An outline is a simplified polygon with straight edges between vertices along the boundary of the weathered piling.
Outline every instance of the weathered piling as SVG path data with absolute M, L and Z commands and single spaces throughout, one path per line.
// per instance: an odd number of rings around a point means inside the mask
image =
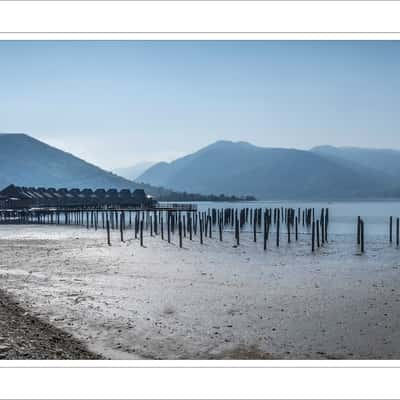
M 389 223 L 389 242 L 392 243 L 393 224 L 393 218 L 394 217 L 390 216 Z
M 298 241 L 298 217 L 296 217 L 295 220 L 295 240 Z
M 328 232 L 329 216 L 329 210 L 327 207 L 325 210 L 325 221 L 324 225 L 325 231 L 325 242 L 328 242 Z
M 312 224 L 312 252 L 316 251 L 315 250 L 315 221 L 313 221 Z
M 144 221 L 145 220 L 141 219 L 140 224 L 140 246 L 144 247 L 143 246 L 143 233 Z
M 264 241 L 264 251 L 266 251 L 267 247 L 267 213 L 265 210 L 264 217 L 264 233 L 263 237 Z
M 110 233 L 110 225 L 108 217 L 106 221 L 107 238 L 107 242 L 109 246 L 111 246 Z
M 182 248 L 182 221 L 180 216 L 179 219 L 178 225 L 179 239 L 179 247 Z
M 254 210 L 253 227 L 253 241 L 256 242 L 257 238 L 257 217 L 256 210 Z
M 158 233 L 158 218 L 157 211 L 154 211 L 153 224 L 154 222 L 154 233 L 157 237 Z
M 171 241 L 171 215 L 168 211 L 167 216 L 167 240 L 169 244 Z
M 364 253 L 364 221 L 360 219 L 360 239 L 361 249 L 361 253 Z
M 121 242 L 124 242 L 123 230 L 124 226 L 123 221 L 123 213 L 121 213 L 120 216 L 120 238 Z
M 316 220 L 316 229 L 317 245 L 318 249 L 320 246 L 320 233 L 319 235 L 320 229 L 319 230 L 320 225 L 319 220 Z
M 280 237 L 280 212 L 279 207 L 277 211 L 276 228 L 276 246 L 279 247 Z
M 236 245 L 239 246 L 240 244 L 240 234 L 239 223 L 237 218 L 236 216 L 235 225 L 235 231 Z

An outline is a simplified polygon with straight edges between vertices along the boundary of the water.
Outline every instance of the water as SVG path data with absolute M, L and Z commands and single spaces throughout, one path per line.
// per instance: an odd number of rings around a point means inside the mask
M 257 201 L 253 202 L 191 202 L 198 205 L 198 211 L 206 211 L 210 208 L 266 208 L 285 207 L 297 209 L 298 208 L 315 208 L 318 217 L 321 209 L 329 207 L 329 232 L 334 234 L 355 235 L 357 216 L 361 216 L 364 220 L 365 224 L 365 234 L 371 236 L 385 237 L 389 235 L 389 217 L 393 215 L 393 233 L 395 234 L 396 219 L 400 214 L 400 201 L 383 201 L 341 202 L 305 202 L 283 201 Z

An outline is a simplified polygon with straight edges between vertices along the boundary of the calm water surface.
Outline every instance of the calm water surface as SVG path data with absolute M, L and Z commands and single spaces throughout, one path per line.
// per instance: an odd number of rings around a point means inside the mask
M 395 218 L 400 217 L 400 201 L 374 201 L 352 202 L 304 202 L 282 201 L 257 201 L 253 202 L 193 202 L 198 205 L 198 211 L 206 211 L 210 208 L 265 208 L 285 207 L 298 208 L 315 208 L 317 216 L 322 208 L 328 207 L 330 215 L 330 224 L 329 229 L 331 233 L 338 234 L 354 234 L 356 230 L 356 224 L 357 216 L 361 216 L 365 222 L 365 228 L 366 234 L 372 235 L 385 236 L 389 235 L 389 217 L 394 216 L 393 228 L 395 231 Z

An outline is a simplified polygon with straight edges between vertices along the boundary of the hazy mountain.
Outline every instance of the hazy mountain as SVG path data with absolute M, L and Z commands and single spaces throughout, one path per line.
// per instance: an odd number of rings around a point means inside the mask
M 53 187 L 57 187 L 96 188 L 100 187 L 109 188 L 134 188 L 135 184 L 132 182 L 100 168 L 70 154 L 50 146 L 25 134 L 0 134 L 0 188 L 12 183 L 19 185 Z
M 351 157 L 347 159 L 328 154 L 320 148 L 312 151 L 278 148 L 262 148 L 243 142 L 236 143 L 225 141 L 219 141 L 196 152 L 169 163 L 159 163 L 150 168 L 136 180 L 177 190 L 184 190 L 202 193 L 222 193 L 242 195 L 251 194 L 260 199 L 312 199 L 325 198 L 329 199 L 383 197 L 393 185 L 393 179 L 379 169 L 372 168 L 367 163 L 363 164 Z
M 350 147 L 319 146 L 312 149 L 312 151 L 324 156 L 329 157 L 333 159 L 346 161 L 377 172 L 386 176 L 398 179 L 400 172 L 400 151 L 396 150 L 382 149 L 374 149 Z
M 114 172 L 118 175 L 130 180 L 134 180 L 139 176 L 142 174 L 149 168 L 155 164 L 154 162 L 147 161 L 143 161 L 129 167 L 115 169 Z
M 112 188 L 121 189 L 125 188 L 130 189 L 143 188 L 149 194 L 155 196 L 158 200 L 175 201 L 218 200 L 214 198 L 188 193 L 179 193 L 162 188 L 134 182 L 102 169 L 70 154 L 48 145 L 25 134 L 0 134 L 0 190 L 11 184 L 24 186 L 64 188 L 90 188 L 94 189 L 101 188 L 107 189 Z

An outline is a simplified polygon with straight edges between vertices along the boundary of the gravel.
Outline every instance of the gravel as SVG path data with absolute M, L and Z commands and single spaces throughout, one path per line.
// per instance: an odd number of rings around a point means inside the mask
M 26 312 L 11 296 L 0 290 L 0 359 L 10 359 L 14 360 L 23 359 L 31 359 L 35 360 L 44 359 L 98 359 L 102 357 L 87 350 L 84 345 L 75 339 L 71 335 L 44 322 Z

